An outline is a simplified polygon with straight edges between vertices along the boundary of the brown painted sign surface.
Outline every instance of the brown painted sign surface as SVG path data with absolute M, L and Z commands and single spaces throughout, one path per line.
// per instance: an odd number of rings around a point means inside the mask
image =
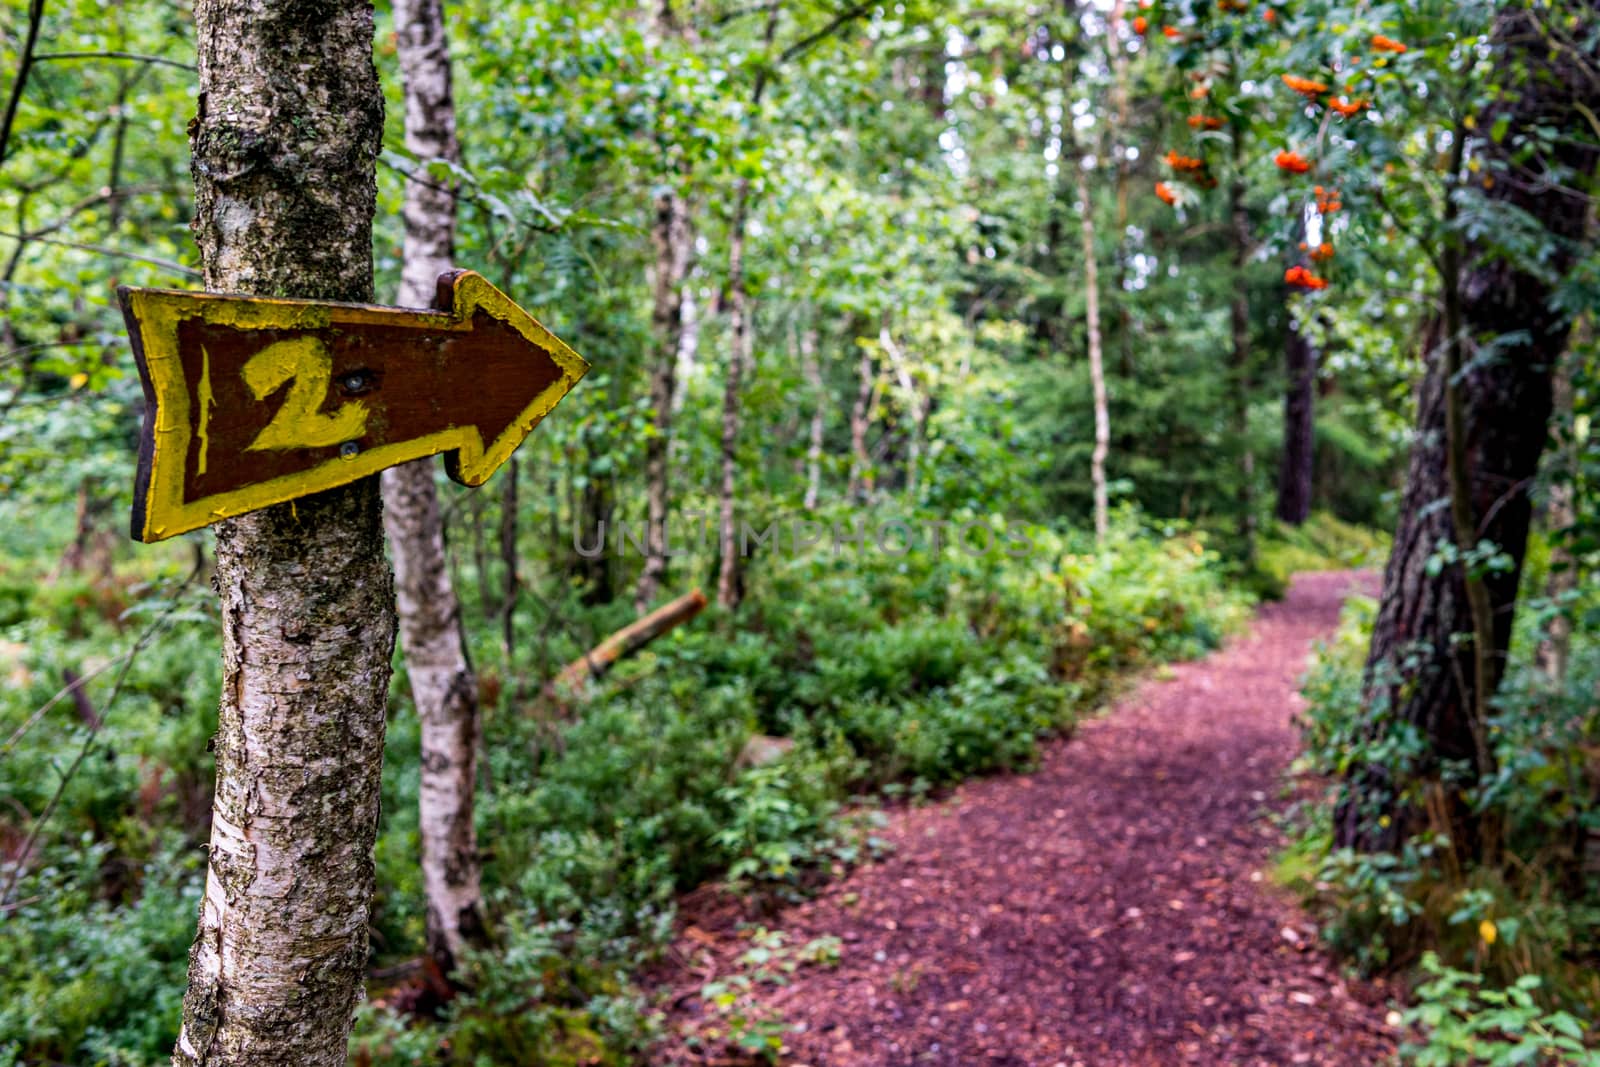
M 449 476 L 466 485 L 481 485 L 589 368 L 586 362 L 480 275 L 461 270 L 440 276 L 437 311 L 130 288 L 119 290 L 147 400 L 131 532 L 141 542 L 159 540 L 245 512 L 350 482 L 402 462 L 444 452 Z

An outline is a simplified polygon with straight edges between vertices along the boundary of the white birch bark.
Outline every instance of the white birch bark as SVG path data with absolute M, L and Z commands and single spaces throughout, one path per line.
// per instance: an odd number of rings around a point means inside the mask
M 207 878 L 173 1063 L 213 1067 L 344 1066 L 347 1040 L 367 958 L 386 703 L 394 635 L 393 584 L 383 555 L 378 480 L 371 479 L 226 521 L 217 527 L 216 587 L 220 595 L 224 674 L 215 747 L 217 771 Z M 293 0 L 198 0 L 195 7 L 200 95 L 191 132 L 196 193 L 194 229 L 209 290 L 274 296 L 371 301 L 371 233 L 384 106 L 372 60 L 373 12 L 364 0 L 309 5 Z
M 426 949 L 446 976 L 455 970 L 465 947 L 482 938 L 484 927 L 480 869 L 474 825 L 474 791 L 479 720 L 476 679 L 463 644 L 459 602 L 448 568 L 433 459 L 429 457 L 384 471 L 385 525 L 395 569 L 401 641 L 414 702 L 420 721 L 419 837 L 426 908 Z M 394 0 L 393 13 L 404 90 L 406 147 L 422 162 L 459 159 L 447 39 L 440 0 Z M 397 300 L 402 306 L 431 306 L 439 275 L 452 267 L 456 214 L 454 183 L 422 170 L 406 181 L 402 273 Z M 514 477 L 514 468 L 501 473 L 501 478 Z
M 1097 541 L 1103 542 L 1108 532 L 1108 493 L 1106 471 L 1110 436 L 1108 403 L 1104 371 L 1099 302 L 1098 268 L 1096 256 L 1093 211 L 1087 172 L 1079 163 L 1077 174 L 1077 190 L 1080 202 L 1080 229 L 1084 259 L 1088 345 L 1094 418 L 1094 445 L 1091 457 L 1091 478 L 1093 497 L 1093 517 Z
M 667 573 L 665 526 L 670 502 L 670 464 L 673 424 L 678 392 L 677 370 L 684 338 L 684 284 L 690 268 L 692 229 L 686 200 L 675 191 L 664 192 L 657 199 L 651 238 L 655 254 L 652 321 L 656 351 L 650 379 L 650 392 L 656 432 L 646 442 L 647 528 L 647 553 L 635 594 L 635 609 L 643 614 L 653 602 Z
M 717 598 L 718 606 L 730 610 L 736 608 L 742 596 L 739 549 L 735 527 L 737 458 L 742 370 L 752 361 L 752 342 L 749 300 L 744 274 L 746 227 L 750 182 L 742 177 L 738 184 L 729 248 L 730 354 L 726 365 L 720 446 L 719 527 L 719 565 Z
M 862 502 L 870 498 L 875 490 L 873 462 L 866 445 L 866 438 L 870 427 L 872 411 L 876 406 L 879 378 L 871 350 L 868 346 L 862 345 L 858 365 L 858 386 L 856 398 L 851 411 L 850 428 L 852 461 L 847 484 L 846 496 L 848 500 Z
M 812 393 L 813 408 L 810 420 L 807 456 L 807 476 L 804 504 L 805 510 L 815 510 L 819 501 L 821 482 L 821 470 L 827 403 L 827 396 L 817 352 L 818 332 L 814 327 L 808 327 L 802 331 L 799 344 L 803 375 Z

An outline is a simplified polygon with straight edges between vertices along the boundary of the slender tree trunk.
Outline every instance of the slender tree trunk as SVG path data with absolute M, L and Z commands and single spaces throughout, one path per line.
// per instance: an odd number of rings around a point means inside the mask
M 500 612 L 502 647 L 508 672 L 511 667 L 515 646 L 515 611 L 520 592 L 519 556 L 518 545 L 519 522 L 518 461 L 514 456 L 508 461 L 503 475 L 499 538 L 502 570 L 502 597 Z
M 475 761 L 479 728 L 476 678 L 463 643 L 459 601 L 447 566 L 443 525 L 435 480 L 436 461 L 427 458 L 384 471 L 385 524 L 396 574 L 401 642 L 421 731 L 419 824 L 428 952 L 445 976 L 454 973 L 463 949 L 483 936 L 484 926 L 474 816 Z M 441 0 L 395 0 L 393 13 L 404 91 L 406 148 L 422 161 L 459 159 L 448 49 Z M 457 208 L 453 185 L 422 172 L 405 183 L 402 277 L 397 300 L 402 306 L 431 306 L 439 274 L 452 268 Z
M 676 408 L 677 368 L 684 335 L 684 283 L 689 271 L 692 235 L 686 200 L 674 190 L 658 196 L 651 238 L 655 254 L 652 319 L 656 349 L 650 380 L 650 392 L 656 432 L 646 440 L 647 536 L 646 558 L 635 593 L 635 609 L 642 614 L 648 609 L 667 573 L 666 537 L 650 535 L 650 531 L 664 531 L 670 503 L 669 474 L 673 416 Z
M 721 442 L 721 483 L 719 489 L 719 544 L 720 566 L 717 589 L 718 606 L 730 610 L 736 608 L 743 596 L 742 569 L 735 531 L 735 505 L 741 381 L 744 368 L 753 366 L 753 338 L 748 289 L 744 266 L 752 184 L 748 178 L 740 178 L 736 184 L 734 209 L 730 229 L 728 285 L 730 306 L 730 350 L 725 379 Z M 752 113 L 759 116 L 770 70 L 763 64 L 755 76 L 751 105 Z M 764 31 L 763 47 L 771 48 L 782 7 L 774 3 L 769 9 Z
M 1291 319 L 1285 349 L 1286 383 L 1284 409 L 1284 436 L 1275 513 L 1278 520 L 1298 527 L 1309 518 L 1312 502 L 1315 462 L 1315 390 L 1318 356 L 1316 349 Z
M 1248 214 L 1245 203 L 1246 187 L 1243 174 L 1245 132 L 1242 126 L 1234 124 L 1234 178 L 1230 186 L 1230 211 L 1233 241 L 1233 293 L 1230 311 L 1231 347 L 1230 370 L 1232 395 L 1231 430 L 1240 450 L 1240 483 L 1238 493 L 1238 531 L 1246 564 L 1253 564 L 1256 558 L 1255 469 L 1256 457 L 1249 438 L 1250 364 L 1249 311 L 1246 271 L 1251 242 Z
M 719 529 L 719 569 L 717 591 L 718 606 L 729 610 L 736 608 L 742 597 L 742 580 L 735 519 L 737 458 L 742 373 L 751 356 L 752 342 L 749 301 L 744 274 L 747 217 L 750 188 L 749 179 L 741 178 L 737 185 L 729 251 L 730 355 L 726 365 L 720 446 Z
M 1491 251 L 1446 252 L 1440 262 L 1447 314 L 1431 331 L 1429 364 L 1420 390 L 1417 425 L 1397 531 L 1367 664 L 1366 703 L 1374 711 L 1369 731 L 1380 737 L 1399 723 L 1411 724 L 1427 744 L 1408 780 L 1396 780 L 1389 767 L 1353 767 L 1336 820 L 1337 843 L 1364 850 L 1392 850 L 1428 823 L 1418 792 L 1440 798 L 1455 848 L 1469 856 L 1492 844 L 1460 798 L 1494 762 L 1486 750 L 1484 712 L 1504 672 L 1531 514 L 1530 490 L 1544 445 L 1552 405 L 1551 378 L 1570 334 L 1570 317 L 1551 304 L 1551 279 L 1570 269 L 1585 220 L 1586 187 L 1592 187 L 1597 154 L 1584 112 L 1600 108 L 1600 92 L 1586 75 L 1600 55 L 1552 48 L 1528 12 L 1515 8 L 1499 17 L 1495 30 L 1507 94 L 1478 119 L 1479 131 L 1505 120 L 1503 135 L 1473 145 L 1496 180 L 1484 195 L 1516 206 L 1543 227 L 1553 250 L 1537 274 Z M 1428 567 L 1442 542 L 1469 548 L 1489 541 L 1512 562 L 1510 567 L 1473 578 L 1463 566 Z M 1542 125 L 1562 133 L 1551 150 L 1520 160 L 1515 155 L 1523 138 Z M 1489 633 L 1474 618 L 1474 583 L 1483 590 Z M 1493 342 L 1494 351 L 1468 360 L 1464 345 Z M 1457 777 L 1442 782 L 1446 765 L 1462 768 Z
M 806 510 L 813 510 L 818 506 L 821 482 L 821 470 L 827 403 L 827 395 L 818 358 L 818 331 L 813 327 L 807 327 L 801 333 L 799 344 L 803 375 L 812 394 L 813 408 L 810 420 L 807 456 L 807 478 L 804 502 Z
M 1574 488 L 1571 481 L 1580 462 L 1574 440 L 1572 423 L 1574 399 L 1571 372 L 1572 349 L 1570 350 L 1553 377 L 1553 402 L 1557 420 L 1551 440 L 1557 456 L 1547 504 L 1545 526 L 1552 536 L 1549 574 L 1546 581 L 1545 597 L 1558 604 L 1578 587 L 1577 561 L 1571 548 L 1569 531 L 1576 518 Z M 1565 611 L 1552 618 L 1538 649 L 1538 665 L 1555 689 L 1563 688 L 1566 680 L 1573 621 Z M 1586 314 L 1577 327 L 1574 348 L 1585 347 L 1593 320 Z
M 368 479 L 218 524 L 216 586 L 220 595 L 223 665 L 208 876 L 190 963 L 175 1064 L 341 1067 L 367 958 L 387 695 L 395 629 L 393 581 L 384 556 L 378 478 Z M 195 198 L 194 227 L 208 290 L 370 303 L 372 296 L 371 222 L 376 200 L 375 166 L 383 125 L 383 99 L 373 65 L 373 12 L 365 1 L 308 5 L 288 0 L 199 0 L 195 7 L 200 108 L 191 128 Z
M 682 292 L 682 329 L 677 352 L 677 382 L 682 383 L 691 380 L 696 373 L 699 365 L 698 356 L 702 317 L 693 287 L 687 277 Z M 674 414 L 681 410 L 684 402 L 684 390 L 680 388 L 675 391 L 673 403 Z M 690 278 L 697 273 L 691 266 Z
M 930 403 L 918 386 L 909 361 L 894 339 L 891 329 L 886 323 L 880 330 L 879 343 L 887 358 L 910 414 L 910 426 L 907 435 L 907 447 L 905 489 L 906 496 L 914 501 L 916 496 L 922 451 L 923 435 Z
M 574 523 L 586 543 L 597 544 L 610 535 L 614 550 L 618 541 L 611 526 L 615 508 L 610 477 L 590 474 L 578 497 Z M 582 599 L 586 605 L 606 604 L 615 598 L 616 592 L 609 553 L 602 551 L 593 555 L 576 559 L 576 568 L 584 587 Z
M 1089 360 L 1093 401 L 1095 435 L 1091 462 L 1094 520 L 1097 541 L 1103 542 L 1108 532 L 1108 495 L 1106 471 L 1110 437 L 1109 417 L 1104 369 L 1100 319 L 1098 271 L 1093 210 L 1087 173 L 1078 160 L 1064 161 L 1064 165 L 1077 164 L 1077 191 L 1080 201 L 1080 229 L 1084 260 Z
M 851 411 L 850 426 L 852 461 L 847 488 L 847 500 L 864 501 L 872 496 L 875 486 L 873 463 L 865 444 L 877 390 L 878 375 L 871 351 L 868 347 L 862 345 L 858 364 L 858 384 L 857 395 Z
M 1461 274 L 1460 246 L 1455 235 L 1458 202 L 1452 197 L 1446 200 L 1444 220 L 1447 237 L 1444 251 L 1443 348 L 1443 375 L 1446 463 L 1452 539 L 1461 557 L 1475 549 L 1480 533 L 1479 516 L 1489 513 L 1475 505 L 1472 482 L 1473 461 L 1466 435 L 1466 394 L 1461 379 L 1467 342 L 1459 281 Z M 1487 584 L 1476 568 L 1463 562 L 1456 565 L 1462 572 L 1472 639 L 1471 649 L 1472 687 L 1461 695 L 1473 741 L 1473 753 L 1480 779 L 1490 776 L 1495 768 L 1495 759 L 1488 738 L 1488 702 L 1503 670 L 1490 663 L 1510 642 L 1498 643 L 1493 632 L 1493 606 Z M 1460 177 L 1467 129 L 1459 122 L 1454 132 L 1450 174 L 1455 181 Z M 1542 423 L 1548 419 L 1549 387 L 1546 383 Z
M 1130 164 L 1119 138 L 1126 135 L 1129 125 L 1128 54 L 1121 35 L 1127 7 L 1124 0 L 1113 0 L 1110 21 L 1111 31 L 1105 36 L 1113 76 L 1112 95 L 1114 122 L 1108 137 L 1115 177 L 1116 231 L 1116 271 L 1112 291 L 1118 326 L 1119 371 L 1125 379 L 1133 375 L 1131 315 L 1126 297 L 1127 257 Z

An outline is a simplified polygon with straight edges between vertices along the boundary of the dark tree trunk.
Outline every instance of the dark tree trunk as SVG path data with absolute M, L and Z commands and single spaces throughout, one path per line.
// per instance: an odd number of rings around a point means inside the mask
M 1478 130 L 1490 130 L 1504 117 L 1504 137 L 1474 144 L 1493 180 L 1485 196 L 1525 212 L 1542 227 L 1555 249 L 1537 274 L 1486 250 L 1469 248 L 1462 273 L 1444 272 L 1447 303 L 1469 348 L 1457 386 L 1461 410 L 1461 448 L 1472 527 L 1468 535 L 1492 543 L 1512 560 L 1511 568 L 1483 576 L 1490 615 L 1489 648 L 1474 649 L 1470 581 L 1461 566 L 1446 566 L 1431 575 L 1427 563 L 1441 544 L 1459 541 L 1451 506 L 1448 366 L 1452 339 L 1443 321 L 1430 332 L 1427 369 L 1419 394 L 1417 429 L 1397 531 L 1367 665 L 1366 702 L 1373 736 L 1404 722 L 1418 729 L 1426 751 L 1397 778 L 1393 768 L 1355 767 L 1336 820 L 1337 844 L 1365 850 L 1391 850 L 1427 824 L 1450 833 L 1458 852 L 1475 855 L 1485 843 L 1460 796 L 1484 771 L 1482 710 L 1504 673 L 1531 513 L 1530 491 L 1547 435 L 1553 373 L 1566 343 L 1572 319 L 1550 303 L 1553 279 L 1571 267 L 1586 215 L 1585 186 L 1591 183 L 1598 155 L 1581 108 L 1600 109 L 1600 87 L 1586 80 L 1572 49 L 1555 49 L 1526 12 L 1503 15 L 1494 34 L 1506 53 L 1501 63 L 1507 98 L 1479 118 Z M 1553 150 L 1513 164 L 1512 155 L 1535 125 L 1563 131 Z M 1592 42 L 1587 46 L 1589 70 L 1600 56 Z
M 1243 176 L 1245 131 L 1237 126 L 1233 129 L 1235 177 L 1230 187 L 1230 214 L 1233 243 L 1233 293 L 1230 309 L 1231 352 L 1229 365 L 1231 390 L 1230 429 L 1239 446 L 1238 533 L 1245 562 L 1253 565 L 1256 555 L 1256 458 L 1250 439 L 1249 401 L 1251 384 L 1248 283 L 1247 268 L 1252 244 L 1247 207 L 1245 203 L 1246 186 Z
M 574 525 L 586 542 L 595 543 L 597 538 L 609 538 L 614 551 L 618 540 L 613 524 L 614 505 L 610 477 L 591 474 L 579 497 L 579 511 Z M 595 554 L 577 558 L 575 566 L 583 587 L 582 602 L 588 605 L 605 604 L 616 598 L 609 551 L 601 551 Z
M 1297 526 L 1306 522 L 1311 510 L 1314 475 L 1314 442 L 1315 388 L 1318 354 L 1309 339 L 1291 321 L 1285 352 L 1286 386 L 1284 412 L 1284 437 L 1275 516 L 1284 523 Z

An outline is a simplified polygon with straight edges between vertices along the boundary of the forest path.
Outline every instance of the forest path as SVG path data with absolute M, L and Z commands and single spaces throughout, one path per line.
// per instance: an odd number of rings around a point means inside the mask
M 1300 575 L 1282 602 L 1263 606 L 1249 633 L 1206 659 L 1176 666 L 1166 679 L 1147 681 L 1103 717 L 1044 747 L 1036 772 L 970 781 L 941 803 L 896 813 L 882 835 L 896 847 L 890 859 L 864 866 L 766 923 L 795 947 L 824 936 L 842 941 L 837 966 L 801 966 L 783 986 L 758 983 L 746 1015 L 791 1023 L 780 1063 L 816 1067 L 1220 1065 L 1373 1065 L 1393 1050 L 1382 985 L 1350 983 L 1315 945 L 1313 925 L 1266 877 L 1280 837 L 1264 814 L 1282 807 L 1280 775 L 1296 753 L 1297 683 L 1315 639 L 1332 634 L 1346 593 L 1372 590 L 1372 576 L 1349 572 Z M 664 999 L 673 1036 L 650 1062 L 721 1064 L 761 1062 L 731 1055 L 727 1044 L 693 1039 L 708 1026 L 727 1028 L 698 995 L 703 983 L 751 969 L 736 962 L 751 946 L 732 909 L 698 893 L 688 905 Z

